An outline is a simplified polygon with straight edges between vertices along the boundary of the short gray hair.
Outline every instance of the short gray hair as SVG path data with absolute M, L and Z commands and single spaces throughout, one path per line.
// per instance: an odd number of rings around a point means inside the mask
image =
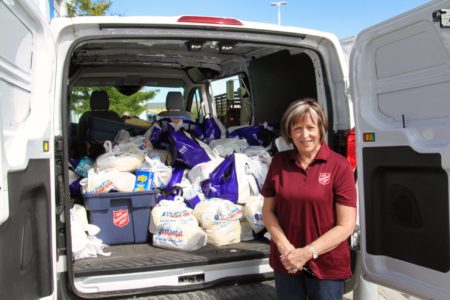
M 308 114 L 310 115 L 312 119 L 316 121 L 319 127 L 320 135 L 320 141 L 323 142 L 325 138 L 325 135 L 328 129 L 328 122 L 325 116 L 324 111 L 319 103 L 315 99 L 311 98 L 304 98 L 295 101 L 291 103 L 285 112 L 282 118 L 280 126 L 280 133 L 284 140 L 288 143 L 292 142 L 290 135 L 290 130 L 298 118 Z

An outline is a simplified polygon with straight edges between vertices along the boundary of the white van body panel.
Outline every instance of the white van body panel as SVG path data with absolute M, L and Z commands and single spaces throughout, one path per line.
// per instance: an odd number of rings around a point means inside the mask
M 54 157 L 53 107 L 54 103 L 55 65 L 54 43 L 47 22 L 49 15 L 45 13 L 49 11 L 48 1 L 22 1 L 0 1 L 0 38 L 2 45 L 0 52 L 0 92 L 2 96 L 0 121 L 0 208 L 1 244 L 9 247 L 3 247 L 1 261 L 8 276 L 2 277 L 2 289 L 9 297 L 40 298 L 51 299 L 56 297 L 56 266 L 55 204 L 55 191 Z M 28 286 L 26 290 L 12 282 L 19 281 Z
M 350 75 L 356 115 L 359 202 L 362 234 L 363 275 L 365 279 L 422 297 L 434 299 L 448 299 L 450 295 L 450 273 L 445 261 L 433 261 L 433 256 L 445 255 L 448 244 L 448 176 L 450 165 L 450 106 L 447 99 L 450 94 L 450 51 L 449 47 L 450 29 L 441 27 L 439 21 L 433 22 L 433 12 L 450 7 L 450 1 L 435 1 L 361 32 L 358 36 L 352 53 Z M 427 163 L 422 166 L 417 165 L 431 155 L 440 162 L 433 166 Z M 409 162 L 403 158 L 403 153 L 417 158 L 417 162 Z M 441 191 L 430 188 L 439 181 Z M 422 242 L 415 240 L 423 234 Z M 432 229 L 443 232 L 435 235 Z M 395 247 L 403 250 L 398 254 Z M 438 193 L 439 197 L 434 197 L 432 193 Z
M 0 80 L 1 90 L 5 92 L 1 110 L 2 148 L 1 154 L 2 172 L 2 195 L 7 194 L 7 187 L 5 175 L 8 171 L 24 170 L 30 158 L 53 158 L 51 146 L 48 151 L 43 151 L 44 141 L 52 145 L 53 137 L 51 130 L 52 110 L 53 100 L 54 68 L 54 45 L 47 25 L 41 17 L 40 12 L 35 6 L 34 2 L 13 1 L 11 6 L 8 2 L 0 2 L 1 10 L 1 39 L 7 41 L 8 47 L 2 46 L 0 58 Z M 8 209 L 0 209 L 0 224 L 7 219 Z M 8 198 L 2 197 L 0 207 L 7 207 Z
M 237 276 L 244 276 L 253 273 L 267 273 L 272 271 L 267 259 L 263 260 L 249 260 L 242 262 L 225 263 L 219 266 L 195 266 L 181 269 L 174 269 L 146 272 L 142 272 L 130 274 L 125 280 L 122 276 L 94 276 L 75 278 L 75 286 L 78 291 L 86 294 L 102 292 L 116 292 L 119 284 L 124 289 L 133 290 L 153 288 L 157 288 L 162 286 L 169 287 L 192 286 L 196 282 L 180 282 L 179 278 L 181 273 L 184 276 L 191 276 L 199 274 L 205 274 L 204 282 L 209 283 L 224 279 L 224 274 L 231 273 Z

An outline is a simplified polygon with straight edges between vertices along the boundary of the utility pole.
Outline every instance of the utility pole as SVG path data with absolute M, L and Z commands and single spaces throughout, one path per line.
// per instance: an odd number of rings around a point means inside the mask
M 277 6 L 278 16 L 278 25 L 281 25 L 281 13 L 280 6 L 289 4 L 285 1 L 275 1 L 277 2 L 273 2 L 272 1 L 271 6 Z

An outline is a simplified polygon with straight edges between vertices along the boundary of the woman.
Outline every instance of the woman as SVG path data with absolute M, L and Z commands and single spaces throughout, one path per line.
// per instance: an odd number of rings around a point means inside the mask
M 277 153 L 273 158 L 263 188 L 264 203 L 263 208 L 263 221 L 271 236 L 270 263 L 274 271 L 275 282 L 278 298 L 282 300 L 291 299 L 342 299 L 344 290 L 344 279 L 351 277 L 350 252 L 347 240 L 354 230 L 356 219 L 356 189 L 352 169 L 344 157 L 332 151 L 324 142 L 327 124 L 324 112 L 318 102 L 313 99 L 297 100 L 289 106 L 282 119 L 280 133 L 287 142 L 292 142 L 295 149 Z

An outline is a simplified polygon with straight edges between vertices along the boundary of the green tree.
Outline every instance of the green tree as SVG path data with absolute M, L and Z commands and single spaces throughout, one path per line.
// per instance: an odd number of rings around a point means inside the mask
M 117 112 L 121 115 L 128 110 L 131 116 L 138 116 L 147 109 L 147 102 L 153 99 L 157 94 L 160 90 L 141 90 L 129 96 L 125 96 L 120 93 L 117 89 L 111 88 L 108 92 L 110 97 L 111 109 Z
M 111 8 L 112 2 L 107 0 L 71 0 L 66 3 L 67 17 L 84 16 L 105 16 L 107 11 Z
M 131 116 L 138 116 L 147 109 L 147 102 L 152 100 L 160 90 L 141 90 L 129 96 L 122 95 L 115 87 L 75 87 L 72 91 L 70 100 L 71 106 L 71 111 L 80 116 L 82 113 L 90 110 L 90 103 L 89 105 L 90 94 L 95 90 L 103 90 L 107 92 L 110 100 L 110 105 L 109 109 L 114 111 L 121 115 L 125 112 L 129 112 Z

